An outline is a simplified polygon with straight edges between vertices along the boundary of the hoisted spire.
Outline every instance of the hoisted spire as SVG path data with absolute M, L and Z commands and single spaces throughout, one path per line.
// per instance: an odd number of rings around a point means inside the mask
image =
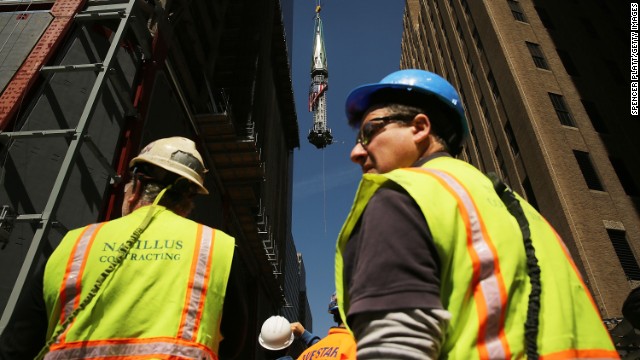
M 328 89 L 328 69 L 324 43 L 324 39 L 322 23 L 320 16 L 321 7 L 320 0 L 316 0 L 316 9 L 314 39 L 312 59 L 310 72 L 311 78 L 311 83 L 309 93 L 309 111 L 313 113 L 314 122 L 313 127 L 309 132 L 308 138 L 309 142 L 319 148 L 323 148 L 332 143 L 333 137 L 329 128 L 327 128 L 326 111 L 326 92 Z

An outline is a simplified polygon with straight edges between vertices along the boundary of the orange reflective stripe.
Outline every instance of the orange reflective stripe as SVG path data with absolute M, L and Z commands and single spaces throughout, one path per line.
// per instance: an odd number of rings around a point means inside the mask
M 75 244 L 72 250 L 72 254 L 69 258 L 63 279 L 60 291 L 60 302 L 62 307 L 60 317 L 61 325 L 79 304 L 81 299 L 82 277 L 86 265 L 87 255 L 90 250 L 94 240 L 98 232 L 104 223 L 88 225 L 82 232 Z M 64 340 L 67 331 L 60 336 L 60 341 L 65 342 Z
M 190 272 L 187 292 L 178 334 L 178 337 L 188 340 L 194 340 L 200 324 L 210 274 L 213 251 L 214 233 L 213 229 L 202 225 L 198 225 L 197 236 L 198 240 L 196 244 Z
M 217 360 L 218 358 L 212 351 L 201 345 L 166 337 L 161 337 L 157 338 L 137 339 L 122 339 L 72 342 L 64 344 L 64 348 L 60 348 L 60 345 L 53 345 L 50 352 L 45 356 L 45 360 L 88 359 L 112 360 L 119 359 L 148 359 L 150 356 L 162 359 L 204 359 Z
M 572 349 L 545 355 L 540 355 L 539 360 L 559 360 L 570 359 L 574 360 L 587 359 L 620 359 L 619 354 L 615 350 L 593 349 Z
M 504 331 L 504 323 L 507 300 L 507 295 L 503 277 L 501 273 L 498 255 L 494 245 L 491 240 L 475 203 L 466 188 L 451 175 L 443 171 L 439 170 L 420 168 L 411 168 L 407 170 L 431 175 L 457 200 L 459 212 L 466 226 L 468 248 L 473 266 L 472 284 L 473 294 L 479 319 L 478 340 L 479 358 L 484 359 L 503 359 L 511 357 L 509 346 Z
M 192 340 L 195 340 L 195 334 L 197 334 L 202 318 L 202 314 L 204 310 L 205 301 L 208 290 L 211 273 L 215 239 L 215 230 L 208 227 L 204 227 L 202 241 L 207 245 L 207 249 L 199 254 L 199 270 L 196 274 L 198 280 L 201 284 L 200 294 L 197 305 L 197 309 L 193 331 Z M 204 244 L 202 248 L 204 249 Z M 204 267 L 202 266 L 204 262 Z

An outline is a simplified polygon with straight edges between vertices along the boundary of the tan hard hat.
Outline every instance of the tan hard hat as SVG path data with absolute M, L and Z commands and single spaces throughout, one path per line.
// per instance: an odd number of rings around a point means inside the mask
M 170 137 L 156 140 L 144 147 L 138 156 L 132 159 L 129 164 L 129 168 L 133 168 L 136 164 L 143 162 L 149 163 L 181 176 L 187 179 L 198 186 L 200 194 L 209 194 L 208 190 L 204 186 L 204 174 L 208 171 L 205 167 L 201 156 L 192 140 L 182 137 Z
M 289 321 L 285 318 L 281 316 L 271 316 L 263 323 L 259 337 L 259 344 L 266 349 L 275 351 L 287 348 L 294 340 L 294 335 Z

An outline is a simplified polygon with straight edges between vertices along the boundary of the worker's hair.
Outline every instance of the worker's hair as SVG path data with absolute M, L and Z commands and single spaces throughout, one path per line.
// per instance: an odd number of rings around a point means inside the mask
M 168 209 L 176 213 L 183 214 L 189 213 L 193 207 L 193 197 L 197 194 L 198 190 L 197 186 L 187 179 L 153 165 L 145 165 L 134 174 L 134 181 L 141 181 L 142 191 L 139 201 L 141 205 L 151 205 L 163 189 L 171 185 L 160 200 L 158 204 L 164 206 Z
M 338 312 L 337 310 L 332 313 L 333 317 L 333 321 L 339 325 L 340 325 L 344 322 L 341 317 L 339 311 Z
M 158 204 L 163 206 L 177 213 L 188 213 L 192 210 L 193 204 L 193 197 L 197 193 L 189 189 L 180 189 L 185 183 L 188 185 L 189 181 L 181 177 L 171 188 L 167 190 Z M 143 191 L 141 195 L 140 201 L 142 205 L 151 205 L 155 199 L 166 186 L 153 182 L 143 183 Z
M 440 136 L 442 129 L 447 122 L 447 120 L 442 112 L 439 108 L 425 109 L 415 106 L 407 105 L 396 103 L 382 103 L 377 105 L 373 108 L 384 108 L 392 115 L 404 118 L 413 118 L 419 114 L 426 114 L 430 121 L 432 128 L 432 134 L 437 142 L 444 147 L 444 150 L 448 152 L 450 151 L 448 143 Z M 407 126 L 411 125 L 411 122 L 406 122 Z

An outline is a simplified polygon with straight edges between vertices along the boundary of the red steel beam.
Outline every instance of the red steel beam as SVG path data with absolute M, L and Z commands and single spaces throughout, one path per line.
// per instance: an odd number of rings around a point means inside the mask
M 50 60 L 58 46 L 70 28 L 75 14 L 83 8 L 86 0 L 57 0 L 54 4 L 50 11 L 53 17 L 52 21 L 47 28 L 21 66 L 7 85 L 4 91 L 0 96 L 0 131 L 4 131 L 19 108 L 24 98 L 38 78 L 40 69 Z

